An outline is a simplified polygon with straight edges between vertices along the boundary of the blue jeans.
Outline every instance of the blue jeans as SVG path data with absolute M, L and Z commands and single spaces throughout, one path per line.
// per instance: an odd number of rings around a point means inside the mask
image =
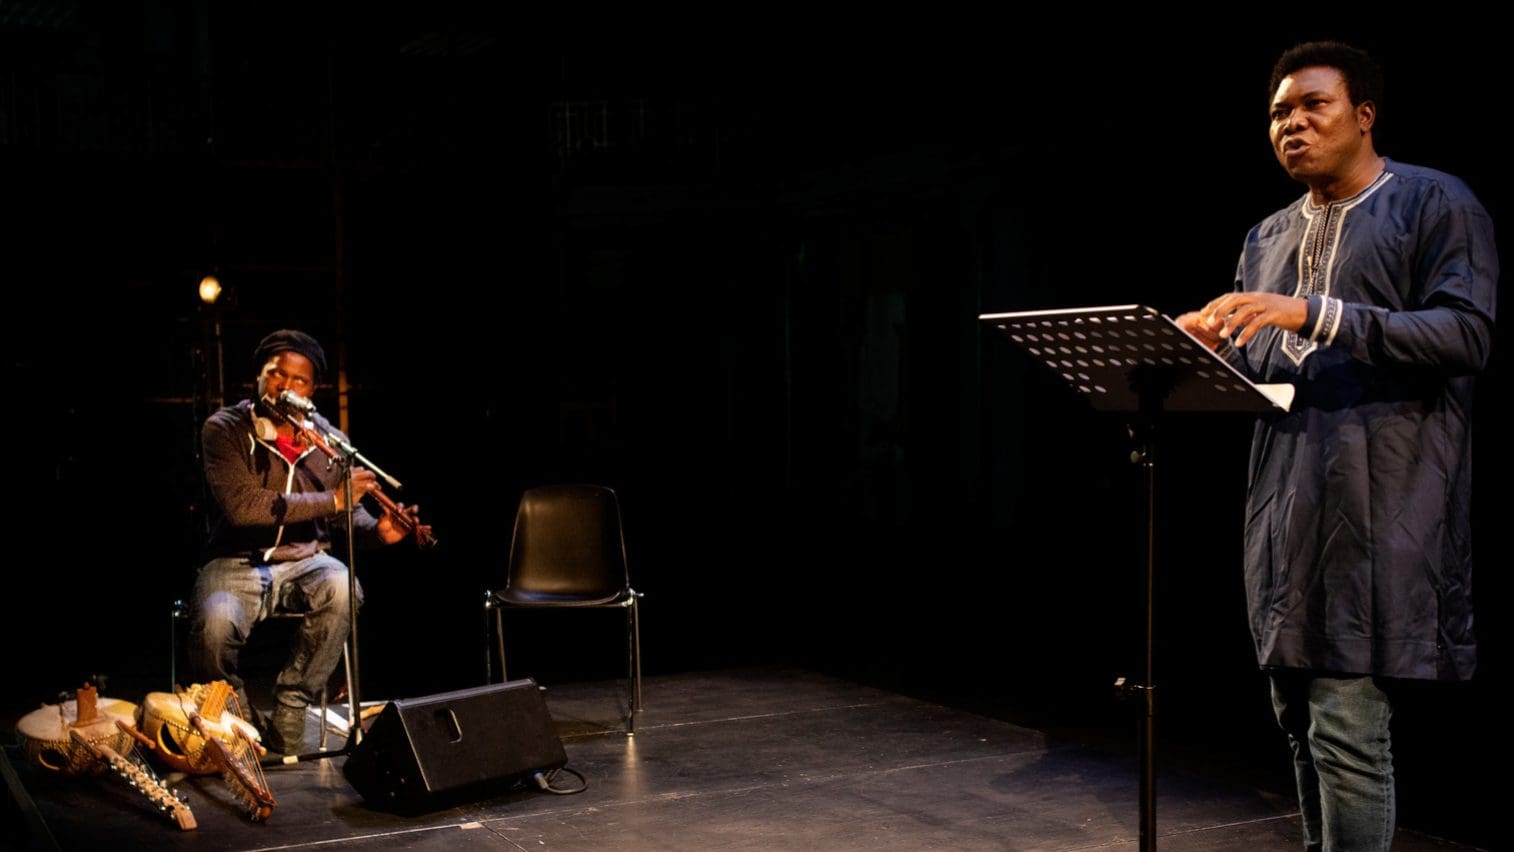
M 289 658 L 276 679 L 274 694 L 277 705 L 301 710 L 316 701 L 339 661 L 350 628 L 348 567 L 338 559 L 322 553 L 296 561 L 258 565 L 245 558 L 218 558 L 202 566 L 196 580 L 189 643 L 190 673 L 197 683 L 224 679 L 235 688 L 246 713 L 252 713 L 238 668 L 239 655 L 255 624 L 276 612 L 304 612 Z M 361 605 L 362 593 L 359 587 L 357 603 Z
M 1389 726 L 1392 710 L 1390 698 L 1371 676 L 1332 677 L 1306 671 L 1278 670 L 1270 672 L 1274 710 L 1292 749 L 1303 824 L 1305 849 L 1332 852 L 1389 850 L 1395 823 L 1394 783 Z

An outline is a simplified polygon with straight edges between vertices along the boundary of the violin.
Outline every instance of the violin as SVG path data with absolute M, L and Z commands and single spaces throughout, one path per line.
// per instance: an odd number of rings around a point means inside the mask
M 315 413 L 314 405 L 308 400 L 286 389 L 276 398 L 264 395 L 261 399 L 263 406 L 282 421 L 294 427 L 306 442 L 314 446 L 331 459 L 340 459 L 340 453 L 331 444 L 338 440 L 351 455 L 361 456 L 335 434 L 324 435 L 315 423 L 303 416 L 307 413 Z M 428 526 L 421 524 L 416 516 L 406 512 L 381 490 L 375 490 L 364 495 L 356 495 L 360 500 L 362 496 L 372 496 L 398 525 L 409 535 L 414 536 L 418 546 L 428 549 L 439 544 Z M 378 472 L 378 467 L 362 459 L 368 467 Z M 393 480 L 386 474 L 381 474 L 383 478 Z

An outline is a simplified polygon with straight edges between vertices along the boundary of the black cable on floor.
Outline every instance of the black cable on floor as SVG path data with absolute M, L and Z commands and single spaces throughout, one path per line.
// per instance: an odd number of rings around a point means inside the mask
M 568 795 L 580 793 L 587 789 L 587 781 L 582 774 L 568 767 L 561 767 L 548 773 L 540 771 L 533 773 L 532 778 L 541 790 L 559 795 Z M 581 785 L 575 789 L 562 789 L 552 786 L 552 782 L 559 772 L 566 772 L 578 778 Z

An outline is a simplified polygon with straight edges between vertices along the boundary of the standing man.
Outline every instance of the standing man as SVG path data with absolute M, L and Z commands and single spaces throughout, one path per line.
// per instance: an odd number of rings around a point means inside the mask
M 1381 77 L 1369 56 L 1345 44 L 1326 42 L 1296 46 L 1281 55 L 1271 75 L 1270 139 L 1281 166 L 1309 192 L 1249 231 L 1237 270 L 1236 289 L 1177 321 L 1257 382 L 1291 382 L 1296 394 L 1289 413 L 1265 416 L 1257 423 L 1251 453 L 1245 535 L 1245 584 L 1258 661 L 1270 676 L 1275 713 L 1292 746 L 1307 849 L 1387 850 L 1396 822 L 1389 726 L 1395 680 L 1466 680 L 1476 667 L 1470 583 L 1471 406 L 1474 374 L 1486 365 L 1491 349 L 1498 268 L 1491 219 L 1466 185 L 1454 176 L 1380 157 L 1373 146 Z
M 307 401 L 327 366 L 324 351 L 315 338 L 297 330 L 281 330 L 264 337 L 255 350 L 257 398 L 220 409 L 207 420 L 202 431 L 204 470 L 215 511 L 207 563 L 200 569 L 195 586 L 190 643 L 190 674 L 197 681 L 226 680 L 236 689 L 244 711 L 264 733 L 265 744 L 271 751 L 292 755 L 302 750 L 307 712 L 339 663 L 350 626 L 348 566 L 330 554 L 334 530 L 343 530 L 347 516 L 341 467 L 329 463 L 280 412 L 278 401 L 285 392 Z M 238 668 L 239 652 L 257 622 L 280 610 L 305 613 L 288 660 L 276 679 L 271 725 L 261 719 L 249 702 Z M 406 537 L 405 529 L 387 512 L 377 520 L 359 504 L 353 511 L 355 539 L 360 546 L 394 543 Z M 379 488 L 374 472 L 353 467 L 354 500 Z M 324 433 L 335 430 L 314 412 L 308 416 Z M 416 509 L 398 508 L 414 519 Z

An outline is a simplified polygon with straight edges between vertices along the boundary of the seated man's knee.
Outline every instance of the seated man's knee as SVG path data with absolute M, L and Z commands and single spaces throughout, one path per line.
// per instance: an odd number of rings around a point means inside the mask
M 349 605 L 350 589 L 350 580 L 348 571 L 345 565 L 335 559 L 329 559 L 304 583 L 302 591 L 310 610 L 340 609 L 345 611 Z M 361 605 L 362 597 L 359 590 L 357 604 Z
M 241 600 L 235 594 L 219 592 L 210 595 L 197 603 L 190 633 L 205 642 L 218 643 L 232 641 L 246 641 L 245 616 Z

